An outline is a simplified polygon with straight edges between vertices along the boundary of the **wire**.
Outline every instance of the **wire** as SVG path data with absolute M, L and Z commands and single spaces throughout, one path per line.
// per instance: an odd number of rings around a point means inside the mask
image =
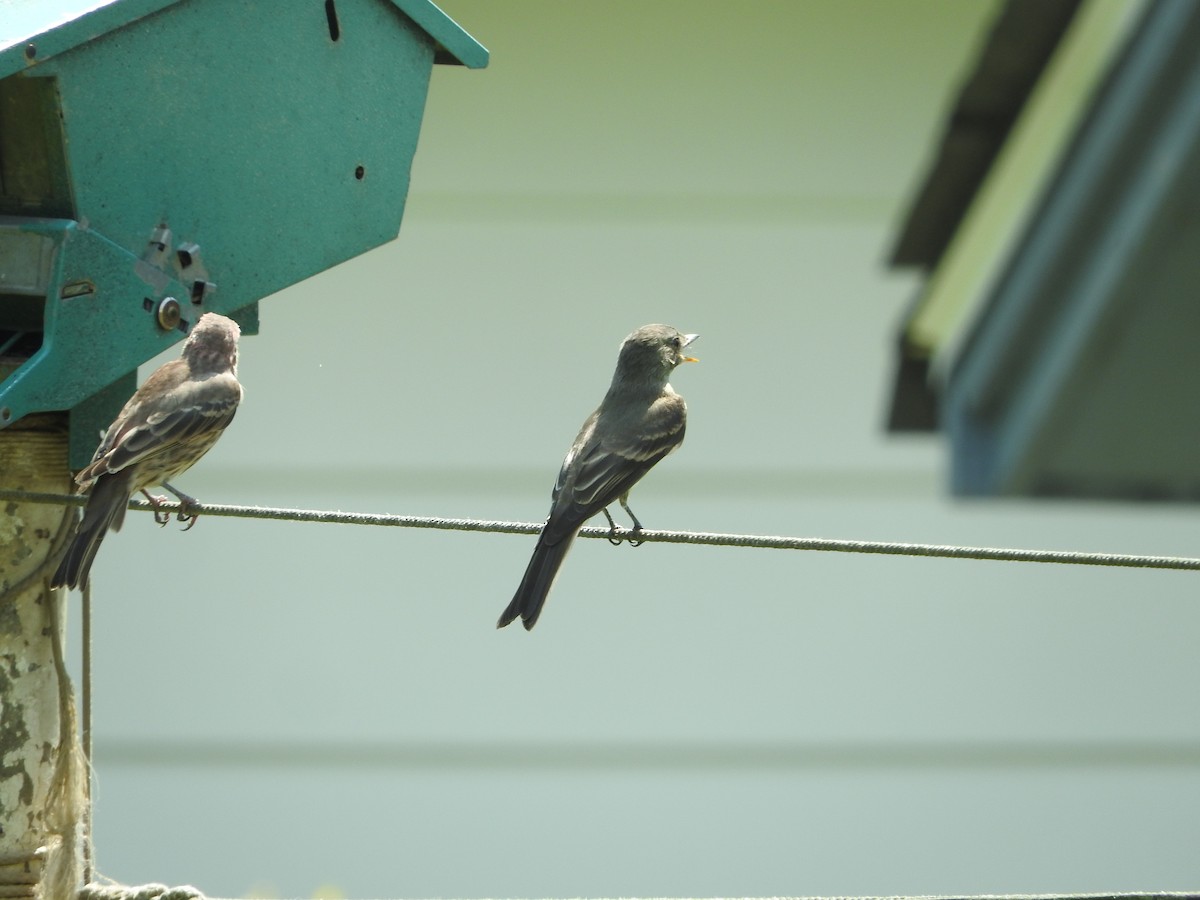
M 110 737 L 99 742 L 97 755 L 103 767 L 193 766 L 207 768 L 335 768 L 507 770 L 655 770 L 674 773 L 698 769 L 738 771 L 837 769 L 977 769 L 1118 767 L 1195 769 L 1200 767 L 1200 747 L 1194 741 L 1161 739 L 1060 741 L 1042 740 L 905 741 L 872 739 L 832 741 L 734 739 L 730 740 L 609 739 L 463 740 L 379 739 L 332 740 L 328 738 L 260 740 L 251 739 Z
M 635 536 L 640 541 L 729 547 L 893 555 L 900 556 L 1178 570 L 1200 570 L 1200 558 L 1030 549 L 1014 549 L 928 544 L 677 531 L 643 530 Z M 240 505 L 205 504 L 198 508 L 203 515 L 212 516 L 315 523 L 418 528 L 508 534 L 538 534 L 542 524 L 487 520 L 308 510 Z M 87 496 L 0 490 L 0 500 L 82 506 Z M 586 527 L 579 532 L 580 538 L 613 538 L 608 528 Z M 130 501 L 129 509 L 153 512 L 152 504 L 140 499 Z M 178 511 L 178 503 L 162 502 L 159 508 L 166 512 Z M 632 532 L 622 530 L 616 537 L 628 541 Z

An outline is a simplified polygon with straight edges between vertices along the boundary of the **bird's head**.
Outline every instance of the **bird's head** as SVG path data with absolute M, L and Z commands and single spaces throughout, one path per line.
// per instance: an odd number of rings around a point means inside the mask
M 183 348 L 182 355 L 194 371 L 236 371 L 240 327 L 231 319 L 216 313 L 208 312 L 201 316 L 190 332 Z
M 617 368 L 631 372 L 644 372 L 648 374 L 660 374 L 665 377 L 682 362 L 696 362 L 697 358 L 685 355 L 684 350 L 699 336 L 695 334 L 684 334 L 669 325 L 654 324 L 641 327 L 629 335 L 622 344 Z

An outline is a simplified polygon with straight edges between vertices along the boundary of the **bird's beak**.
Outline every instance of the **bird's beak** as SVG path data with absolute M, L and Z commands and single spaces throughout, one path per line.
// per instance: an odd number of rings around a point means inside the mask
M 694 340 L 698 338 L 699 334 L 689 334 L 684 336 L 683 347 L 689 346 Z M 698 358 L 689 356 L 682 356 L 682 362 L 699 362 Z

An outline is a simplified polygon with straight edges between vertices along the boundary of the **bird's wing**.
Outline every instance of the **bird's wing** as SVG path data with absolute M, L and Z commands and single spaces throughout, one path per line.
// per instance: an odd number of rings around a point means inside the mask
M 143 397 L 141 404 L 130 403 L 106 436 L 93 462 L 77 476 L 77 482 L 84 484 L 103 474 L 116 472 L 196 435 L 223 429 L 232 421 L 243 392 L 232 374 L 226 373 L 197 382 L 184 381 L 174 385 L 160 384 L 161 392 L 145 392 L 151 385 L 150 379 L 133 398 Z
M 659 398 L 631 427 L 605 428 L 600 419 L 603 409 L 588 420 L 564 462 L 556 487 L 552 509 L 544 534 L 550 540 L 577 530 L 582 523 L 627 493 L 646 472 L 682 443 L 686 419 L 684 401 L 674 393 Z

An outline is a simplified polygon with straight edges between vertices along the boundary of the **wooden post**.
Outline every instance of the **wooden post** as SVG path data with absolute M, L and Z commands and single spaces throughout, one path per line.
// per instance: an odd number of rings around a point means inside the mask
M 0 896 L 57 899 L 75 897 L 81 887 L 84 833 L 88 804 L 86 767 L 79 744 L 74 694 L 63 664 L 64 621 L 67 592 L 47 588 L 54 562 L 71 533 L 77 510 L 46 504 L 0 501 Z M 70 492 L 65 415 L 31 415 L 0 433 L 0 487 L 11 490 L 60 493 Z

